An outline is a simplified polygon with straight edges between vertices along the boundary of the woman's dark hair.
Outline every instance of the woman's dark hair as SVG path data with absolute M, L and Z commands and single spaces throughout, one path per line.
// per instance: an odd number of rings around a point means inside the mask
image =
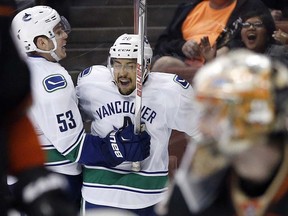
M 272 36 L 273 33 L 276 29 L 275 23 L 273 18 L 269 13 L 269 15 L 257 10 L 255 11 L 251 11 L 247 13 L 242 16 L 242 22 L 246 22 L 249 19 L 253 17 L 257 17 L 262 21 L 264 26 L 267 31 L 267 45 L 271 44 L 276 42 L 274 38 Z
M 272 44 L 276 44 L 277 43 L 273 37 L 272 36 L 273 33 L 276 29 L 275 23 L 273 17 L 272 18 L 271 14 L 265 14 L 262 12 L 257 10 L 255 11 L 251 11 L 243 14 L 241 17 L 242 22 L 246 22 L 249 19 L 253 17 L 260 17 L 258 18 L 262 21 L 265 28 L 267 32 L 267 41 L 266 45 L 268 46 Z M 241 47 L 245 47 L 245 46 L 241 39 L 241 24 L 240 24 L 238 29 L 236 30 L 233 39 L 226 45 L 231 49 L 233 49 Z

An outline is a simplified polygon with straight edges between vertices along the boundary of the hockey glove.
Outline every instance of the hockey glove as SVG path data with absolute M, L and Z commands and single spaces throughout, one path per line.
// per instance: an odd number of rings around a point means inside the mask
M 18 182 L 16 183 L 14 192 L 16 199 L 19 203 L 20 211 L 24 211 L 27 215 L 32 216 L 75 216 L 79 214 L 76 209 L 73 205 L 68 198 L 65 189 L 69 186 L 65 178 L 58 174 L 50 172 L 42 167 L 37 167 L 21 173 L 18 177 Z
M 140 134 L 136 135 L 134 133 L 134 124 L 130 124 L 125 126 L 118 130 L 119 131 L 114 130 L 107 135 L 105 139 L 105 145 L 103 145 L 104 148 L 108 148 L 106 151 L 108 150 L 111 156 L 110 161 L 111 161 L 110 165 L 115 166 L 125 161 L 142 161 L 150 155 L 150 141 L 151 137 L 146 130 L 142 131 Z

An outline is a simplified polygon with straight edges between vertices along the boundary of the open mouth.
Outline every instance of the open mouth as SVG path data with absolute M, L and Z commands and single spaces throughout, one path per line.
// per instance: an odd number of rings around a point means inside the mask
M 255 38 L 257 38 L 255 34 L 248 34 L 247 36 L 248 40 L 252 40 L 253 41 L 257 39 Z
M 119 79 L 119 83 L 123 86 L 125 86 L 129 85 L 130 81 L 129 79 Z

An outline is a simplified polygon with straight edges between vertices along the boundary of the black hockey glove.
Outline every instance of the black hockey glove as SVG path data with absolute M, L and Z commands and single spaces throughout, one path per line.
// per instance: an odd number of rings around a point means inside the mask
M 108 134 L 104 140 L 105 140 L 104 148 L 108 148 L 103 151 L 109 151 L 110 159 L 109 161 L 111 161 L 109 165 L 114 166 L 118 165 L 125 161 L 142 161 L 150 155 L 150 140 L 151 138 L 145 129 L 140 134 L 136 135 L 134 133 L 134 126 L 132 123 L 122 127 L 119 131 L 114 130 Z
M 69 199 L 66 193 L 65 189 L 67 189 L 68 185 L 65 178 L 58 174 L 50 172 L 43 167 L 37 167 L 24 172 L 17 176 L 18 180 L 15 186 L 14 194 L 20 208 L 20 211 L 23 211 L 29 216 L 77 216 L 78 212 L 75 207 Z

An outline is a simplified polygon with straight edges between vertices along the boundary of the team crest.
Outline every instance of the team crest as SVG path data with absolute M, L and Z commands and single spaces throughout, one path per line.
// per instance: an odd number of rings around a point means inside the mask
M 79 75 L 79 77 L 83 77 L 89 75 L 91 73 L 92 69 L 92 67 L 91 67 L 84 69 Z
M 189 86 L 190 85 L 189 82 L 188 82 L 184 79 L 178 76 L 178 75 L 175 75 L 174 79 L 173 77 L 173 81 L 177 83 L 183 87 L 185 89 L 187 89 Z
M 54 75 L 49 76 L 44 79 L 43 81 L 43 85 L 45 89 L 47 92 L 51 92 L 55 91 L 59 89 L 65 88 L 67 86 L 67 82 L 63 75 L 58 74 L 54 74 Z
M 25 14 L 22 19 L 24 19 L 22 20 L 26 22 L 31 20 L 32 18 L 31 14 L 25 13 Z

